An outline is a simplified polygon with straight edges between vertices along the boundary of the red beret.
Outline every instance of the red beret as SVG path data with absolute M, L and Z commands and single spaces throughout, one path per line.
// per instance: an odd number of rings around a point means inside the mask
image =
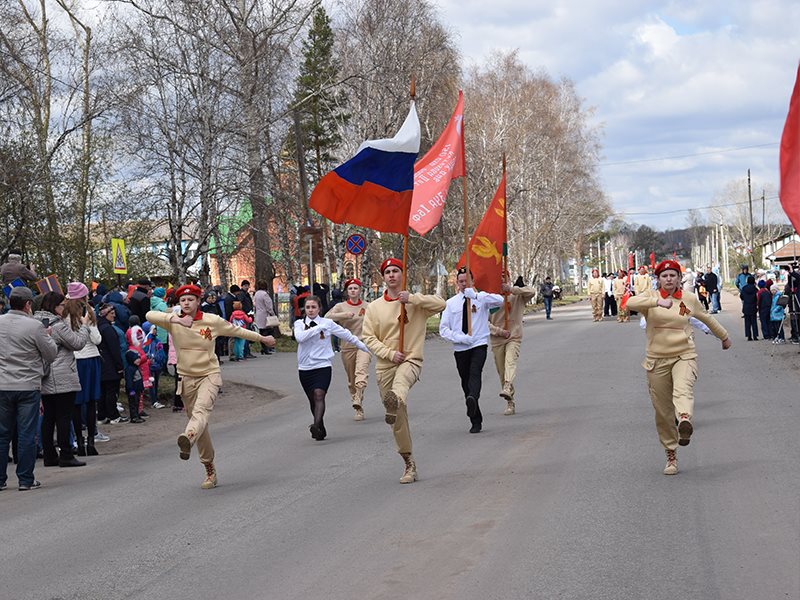
M 666 270 L 672 270 L 676 271 L 680 276 L 681 272 L 681 268 L 679 263 L 673 260 L 664 260 L 659 263 L 655 268 L 655 272 L 657 276 L 662 272 Z
M 363 287 L 362 283 L 359 279 L 355 278 L 351 278 L 347 280 L 346 280 L 344 284 L 344 288 L 347 289 L 351 284 L 355 284 L 359 286 L 359 287 Z
M 179 287 L 175 293 L 176 298 L 180 299 L 179 298 L 184 295 L 192 295 L 198 298 L 202 298 L 202 290 L 197 286 L 192 284 L 188 284 Z
M 398 259 L 394 258 L 388 258 L 380 265 L 380 271 L 382 275 L 387 267 L 394 266 L 398 268 L 402 271 L 404 269 L 402 261 Z

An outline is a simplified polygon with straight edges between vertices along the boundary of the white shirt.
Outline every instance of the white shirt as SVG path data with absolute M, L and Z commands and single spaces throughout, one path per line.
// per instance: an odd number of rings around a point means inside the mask
M 604 281 L 604 287 L 605 295 L 608 296 L 613 296 L 613 279 L 605 278 Z
M 330 338 L 333 335 L 356 346 L 361 350 L 369 353 L 368 349 L 354 334 L 329 319 L 319 316 L 313 320 L 307 317 L 294 321 L 294 336 L 298 343 L 297 356 L 299 370 L 304 371 L 322 368 L 331 366 L 334 353 Z M 315 322 L 315 326 L 306 329 L 306 325 Z
M 489 309 L 503 305 L 504 300 L 502 295 L 483 292 L 476 293 L 472 288 L 466 288 L 464 293 L 460 292 L 447 300 L 445 309 L 442 314 L 440 325 L 440 336 L 453 343 L 454 351 L 465 351 L 479 346 L 488 344 L 489 336 Z M 471 318 L 472 336 L 462 332 L 462 319 L 464 300 L 465 296 L 471 300 Z

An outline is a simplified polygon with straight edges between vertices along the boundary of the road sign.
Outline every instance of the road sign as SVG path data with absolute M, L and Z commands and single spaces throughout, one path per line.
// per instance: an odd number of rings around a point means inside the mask
M 362 254 L 365 250 L 366 243 L 365 239 L 362 235 L 358 234 L 352 234 L 346 241 L 346 247 L 348 252 L 354 255 L 358 255 Z
M 119 238 L 112 238 L 112 249 L 113 271 L 116 274 L 128 274 L 124 240 Z

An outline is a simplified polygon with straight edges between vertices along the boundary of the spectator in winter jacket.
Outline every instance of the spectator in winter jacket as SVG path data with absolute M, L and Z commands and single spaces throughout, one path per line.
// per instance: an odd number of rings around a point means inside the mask
M 34 476 L 36 456 L 36 428 L 41 396 L 41 384 L 45 369 L 56 358 L 58 351 L 56 343 L 39 321 L 31 318 L 33 294 L 28 287 L 16 287 L 11 291 L 9 301 L 11 310 L 7 314 L 0 316 L 0 339 L 5 340 L 0 346 L 0 491 L 7 486 L 7 471 L 8 449 L 12 434 L 12 430 L 16 429 L 18 442 L 18 462 L 16 473 L 20 490 L 30 490 L 40 485 Z
M 243 311 L 241 302 L 235 301 L 233 304 L 233 310 L 229 322 L 234 326 L 247 329 L 252 322 L 252 318 Z M 245 344 L 248 342 L 243 338 L 235 338 L 233 341 L 233 355 L 231 358 L 232 361 L 239 361 L 244 359 L 245 353 Z
M 113 325 L 115 314 L 115 309 L 113 305 L 105 303 L 98 308 L 98 327 L 101 337 L 99 348 L 102 362 L 101 373 L 101 399 L 98 405 L 98 422 L 113 423 L 127 422 L 127 417 L 121 417 L 117 408 L 119 397 L 120 382 L 126 372 L 118 334 Z
M 772 301 L 772 295 L 769 289 L 772 283 L 770 279 L 766 281 L 763 280 L 758 282 L 757 304 L 759 319 L 764 339 L 772 339 L 770 317 Z
M 146 314 L 150 309 L 150 297 L 152 294 L 152 284 L 148 278 L 140 278 L 137 283 L 137 287 L 128 299 L 128 302 L 131 313 L 138 316 L 140 320 L 140 324 L 146 321 Z
M 755 282 L 754 276 L 748 276 L 746 283 L 740 290 L 740 295 L 742 302 L 742 312 L 744 316 L 745 335 L 749 341 L 758 340 L 757 316 L 758 312 L 757 295 L 758 291 Z
M 58 353 L 48 372 L 42 381 L 42 398 L 43 414 L 41 438 L 44 455 L 44 465 L 65 467 L 84 466 L 84 463 L 75 459 L 70 440 L 71 416 L 77 391 L 81 389 L 74 352 L 83 348 L 89 339 L 89 314 L 82 316 L 78 329 L 74 330 L 69 322 L 63 318 L 66 298 L 58 292 L 48 292 L 42 299 L 41 310 L 35 313 L 34 317 L 49 326 L 52 336 L 58 347 Z M 56 451 L 52 438 L 56 429 L 60 456 Z
M 117 291 L 113 291 L 106 295 L 106 302 L 115 308 L 115 320 L 114 322 L 123 332 L 127 330 L 129 326 L 130 311 L 128 307 L 124 302 L 121 292 Z
M 775 283 L 770 288 L 770 291 L 772 295 L 772 302 L 770 315 L 771 327 L 771 335 L 776 343 L 785 343 L 785 335 L 783 329 L 783 322 L 785 314 L 785 308 L 779 304 L 779 299 L 783 294 Z

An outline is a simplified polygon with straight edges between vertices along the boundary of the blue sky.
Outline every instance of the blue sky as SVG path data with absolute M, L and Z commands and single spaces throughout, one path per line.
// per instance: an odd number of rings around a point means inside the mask
M 543 69 L 554 78 L 565 76 L 573 80 L 586 106 L 595 107 L 595 121 L 604 131 L 600 178 L 614 209 L 627 220 L 660 229 L 685 227 L 686 213 L 648 214 L 714 205 L 726 184 L 735 179 L 746 180 L 748 167 L 752 172 L 754 195 L 764 186 L 777 190 L 779 142 L 800 55 L 800 3 L 796 0 L 748 1 L 642 1 L 492 0 L 437 0 L 441 18 L 454 33 L 466 63 L 479 62 L 493 49 L 518 49 L 522 60 L 535 70 Z

